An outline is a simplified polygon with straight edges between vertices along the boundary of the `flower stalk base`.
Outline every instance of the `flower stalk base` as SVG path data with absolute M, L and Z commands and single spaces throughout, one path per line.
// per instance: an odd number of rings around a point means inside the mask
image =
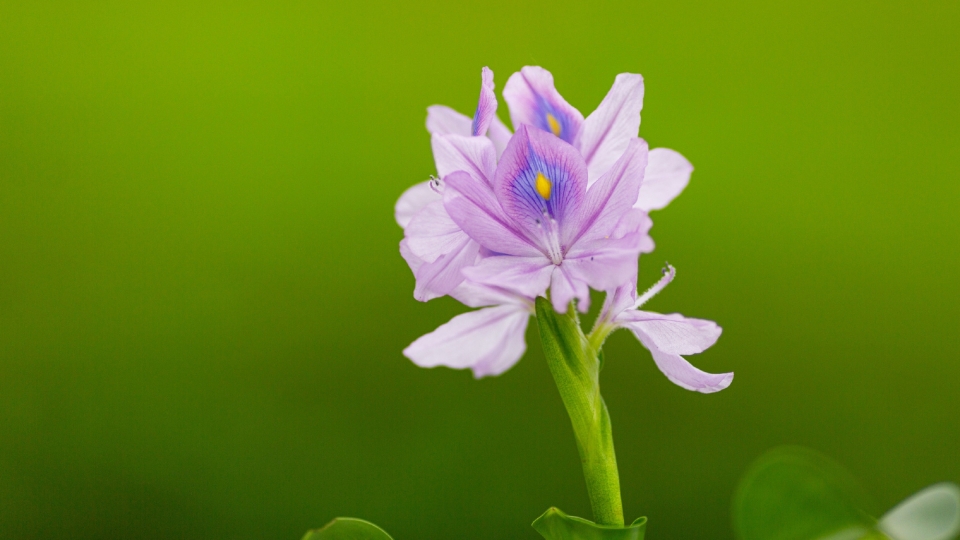
M 572 307 L 565 315 L 557 313 L 547 298 L 539 297 L 536 301 L 537 319 L 545 357 L 571 421 L 583 468 L 586 485 L 595 521 L 598 525 L 623 527 L 624 523 L 618 472 L 614 448 L 610 418 L 599 388 L 599 373 L 601 365 L 599 350 L 582 332 L 576 312 Z

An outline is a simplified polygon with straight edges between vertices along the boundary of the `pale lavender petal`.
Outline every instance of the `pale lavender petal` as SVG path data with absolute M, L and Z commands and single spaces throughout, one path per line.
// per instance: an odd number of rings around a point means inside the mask
M 514 129 L 519 130 L 521 125 L 529 125 L 554 134 L 570 144 L 574 143 L 583 123 L 583 116 L 579 111 L 567 103 L 555 89 L 552 74 L 543 68 L 536 66 L 526 66 L 510 77 L 503 90 L 503 97 L 509 107 Z
M 450 296 L 467 306 L 476 308 L 495 305 L 512 304 L 524 307 L 532 312 L 534 311 L 534 299 L 503 288 L 485 285 L 466 280 L 450 292 Z
M 471 368 L 476 378 L 503 373 L 515 364 L 522 356 L 525 350 L 524 336 L 529 318 L 529 312 L 513 304 L 486 308 L 458 315 L 434 331 L 419 338 L 402 352 L 420 367 L 446 366 L 457 369 Z
M 642 236 L 640 244 L 640 253 L 647 253 L 652 252 L 655 246 L 649 232 L 653 225 L 653 222 L 647 213 L 635 208 L 633 208 L 624 215 L 615 227 L 611 237 L 616 238 L 620 238 L 633 233 L 638 233 Z
M 571 245 L 583 240 L 609 237 L 620 222 L 631 210 L 644 178 L 644 172 L 647 162 L 647 143 L 641 139 L 633 138 L 620 157 L 604 175 L 588 189 L 585 202 L 578 213 L 570 216 L 570 224 L 571 238 L 564 238 L 565 245 Z
M 538 248 L 520 231 L 515 228 L 511 219 L 507 217 L 489 186 L 478 182 L 466 172 L 458 171 L 447 176 L 445 180 L 444 205 L 451 218 L 472 238 L 488 249 L 494 252 L 522 256 L 536 256 L 541 254 Z
M 577 144 L 587 164 L 591 183 L 595 181 L 616 162 L 627 148 L 630 141 L 637 137 L 641 121 L 640 112 L 642 108 L 644 92 L 643 78 L 638 74 L 623 73 L 617 76 L 614 84 L 597 109 L 587 117 L 583 124 Z
M 672 382 L 686 389 L 703 393 L 717 392 L 729 386 L 733 379 L 734 373 L 712 374 L 700 371 L 678 354 L 688 354 L 701 351 L 713 344 L 720 333 L 719 327 L 711 321 L 688 319 L 676 314 L 662 315 L 631 310 L 626 310 L 616 317 L 615 323 L 632 331 L 645 347 L 650 351 L 657 366 Z
M 466 171 L 481 182 L 491 186 L 496 168 L 496 151 L 491 140 L 485 137 L 467 137 L 456 135 L 434 135 L 431 139 L 431 144 L 438 173 L 441 179 L 456 171 Z
M 498 287 L 514 291 L 524 296 L 532 298 L 544 294 L 550 283 L 551 275 L 555 266 L 543 257 L 494 256 L 482 259 L 475 265 L 465 269 L 463 273 L 470 280 L 477 283 Z
M 503 153 L 512 135 L 510 129 L 497 117 L 495 115 L 487 133 L 487 137 L 492 141 L 496 149 L 497 158 L 498 160 Z
M 702 371 L 692 365 L 685 359 L 679 355 L 662 352 L 647 345 L 657 366 L 670 381 L 685 389 L 702 393 L 712 393 L 720 391 L 728 387 L 731 383 L 734 376 L 732 372 L 717 374 L 713 374 Z
M 454 250 L 470 237 L 451 219 L 444 206 L 442 201 L 435 201 L 425 207 L 413 217 L 404 232 L 409 248 L 420 258 L 426 262 L 432 262 L 441 256 Z
M 636 274 L 642 235 L 637 231 L 618 238 L 602 238 L 580 242 L 569 251 L 562 264 L 568 273 L 597 290 L 612 290 L 635 278 Z
M 481 90 L 476 111 L 472 120 L 471 129 L 471 135 L 476 136 L 483 136 L 487 134 L 487 131 L 496 113 L 497 107 L 497 102 L 494 90 L 494 74 L 487 66 L 482 69 L 482 79 Z
M 450 135 L 471 136 L 472 119 L 446 106 L 440 105 L 434 105 L 427 108 L 428 113 L 426 121 L 426 127 L 429 133 L 436 135 Z
M 574 227 L 578 226 L 586 193 L 586 168 L 580 155 L 573 147 L 545 132 L 522 125 L 511 140 L 497 167 L 494 183 L 494 191 L 505 213 L 526 232 L 527 238 L 535 238 L 543 251 L 550 251 L 551 245 L 573 236 Z M 545 239 L 543 235 L 549 235 L 552 239 Z
M 632 307 L 636 299 L 637 294 L 636 285 L 636 276 L 631 276 L 631 278 L 620 286 L 608 291 L 598 319 L 599 321 L 608 322 L 612 322 L 614 318 L 625 310 Z
M 399 247 L 400 253 L 411 270 L 415 274 L 424 263 L 424 261 L 415 255 L 409 247 L 406 238 L 400 242 Z
M 589 288 L 587 284 L 581 277 L 571 270 L 570 261 L 565 261 L 562 265 L 553 271 L 550 290 L 553 307 L 558 312 L 565 312 L 570 301 L 577 300 L 577 309 L 585 313 L 589 310 L 590 302 Z
M 661 209 L 671 202 L 675 197 L 681 193 L 688 183 L 694 167 L 680 154 L 676 151 L 664 148 L 657 148 L 649 151 L 648 163 L 635 207 L 645 211 Z
M 653 346 L 664 353 L 685 355 L 699 353 L 714 345 L 721 334 L 722 329 L 713 321 L 685 317 L 679 314 L 664 314 L 628 309 L 619 314 L 615 320 L 618 324 L 628 326 L 636 332 L 642 332 Z
M 402 228 L 406 228 L 415 214 L 432 202 L 438 201 L 442 200 L 442 195 L 431 186 L 431 181 L 428 180 L 414 185 L 406 190 L 400 197 L 395 205 L 395 218 L 397 222 Z
M 478 257 L 479 245 L 467 236 L 464 242 L 449 252 L 439 257 L 434 262 L 424 262 L 415 272 L 416 284 L 414 294 L 415 300 L 426 301 L 449 294 L 464 280 L 463 270 L 476 263 Z

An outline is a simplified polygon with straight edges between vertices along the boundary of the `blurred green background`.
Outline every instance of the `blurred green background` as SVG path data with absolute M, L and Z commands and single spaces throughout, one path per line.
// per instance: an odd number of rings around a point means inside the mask
M 936 480 L 960 481 L 960 98 L 960 2 L 802 2 L 348 2 L 1 2 L 0 7 L 0 538 L 294 538 L 338 515 L 363 516 L 403 539 L 538 538 L 529 523 L 551 505 L 588 518 L 590 512 L 571 430 L 531 325 L 527 357 L 502 377 L 475 381 L 468 372 L 418 369 L 400 354 L 405 345 L 465 309 L 446 298 L 421 305 L 412 298 L 413 279 L 396 249 L 401 236 L 391 209 L 401 190 L 434 172 L 424 108 L 439 102 L 472 114 L 484 64 L 495 70 L 499 92 L 510 73 L 529 63 L 549 68 L 565 98 L 587 115 L 599 103 L 618 72 L 640 72 L 647 83 L 641 133 L 652 145 L 678 149 L 697 166 L 689 188 L 670 207 L 654 214 L 657 250 L 641 260 L 641 285 L 655 281 L 665 260 L 678 267 L 678 279 L 649 308 L 717 320 L 726 330 L 717 346 L 691 360 L 705 370 L 737 372 L 729 390 L 705 397 L 669 384 L 633 336 L 616 333 L 609 343 L 602 385 L 612 415 L 627 519 L 648 514 L 650 539 L 732 538 L 729 513 L 736 480 L 762 451 L 785 442 L 813 447 L 847 465 L 875 496 L 877 513 Z

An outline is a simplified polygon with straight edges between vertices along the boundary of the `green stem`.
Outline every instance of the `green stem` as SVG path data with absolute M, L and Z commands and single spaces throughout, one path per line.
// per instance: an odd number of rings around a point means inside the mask
M 536 300 L 537 318 L 545 357 L 571 421 L 582 463 L 587 488 L 596 524 L 622 527 L 624 523 L 618 473 L 612 435 L 610 418 L 599 388 L 599 348 L 582 333 L 576 313 L 572 308 L 567 314 L 557 314 L 548 300 L 541 297 Z

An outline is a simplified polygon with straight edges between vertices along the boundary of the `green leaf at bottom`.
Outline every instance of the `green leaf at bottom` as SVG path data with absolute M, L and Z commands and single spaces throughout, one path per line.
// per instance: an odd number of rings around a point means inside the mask
M 640 517 L 627 527 L 601 526 L 582 518 L 568 515 L 555 507 L 550 509 L 533 522 L 532 527 L 548 540 L 643 540 L 647 521 L 647 517 Z
M 302 540 L 392 540 L 391 536 L 377 526 L 371 523 L 360 519 L 339 517 L 333 520 L 322 528 L 310 531 L 306 533 Z

